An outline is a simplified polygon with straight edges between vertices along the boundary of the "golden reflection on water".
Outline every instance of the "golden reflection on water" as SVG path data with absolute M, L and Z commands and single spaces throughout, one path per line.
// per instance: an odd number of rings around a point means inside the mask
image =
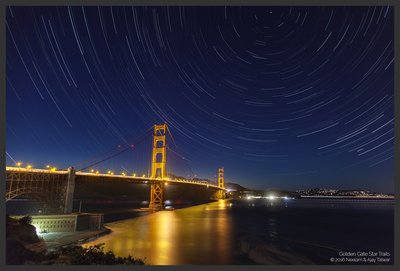
M 220 201 L 202 205 L 171 211 L 162 211 L 147 215 L 131 219 L 106 224 L 113 232 L 94 241 L 82 245 L 87 246 L 101 243 L 105 243 L 105 251 L 111 250 L 118 256 L 128 256 L 129 254 L 136 258 L 145 258 L 146 264 L 159 265 L 202 264 L 226 264 L 232 261 L 233 257 L 232 252 L 232 222 L 227 209 L 230 208 L 227 200 L 220 200 Z

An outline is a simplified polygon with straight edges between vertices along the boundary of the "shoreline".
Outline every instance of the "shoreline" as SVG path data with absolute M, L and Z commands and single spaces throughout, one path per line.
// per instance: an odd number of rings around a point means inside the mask
M 135 218 L 146 215 L 152 214 L 153 212 L 147 210 L 139 209 L 132 209 L 124 210 L 121 212 L 116 211 L 116 212 L 105 213 L 104 216 L 113 216 L 113 218 L 107 217 L 104 224 L 103 223 L 102 229 L 98 230 L 79 231 L 71 232 L 56 232 L 52 233 L 38 234 L 42 241 L 37 243 L 26 245 L 26 248 L 35 252 L 53 251 L 59 248 L 68 246 L 77 245 L 81 245 L 88 242 L 93 241 L 104 235 L 112 233 L 112 230 L 104 226 L 106 224 L 129 219 Z
M 94 231 L 67 232 L 50 233 L 39 235 L 42 240 L 41 242 L 33 243 L 34 244 L 25 245 L 26 248 L 34 252 L 53 251 L 59 248 L 67 246 L 78 245 L 94 240 L 104 235 L 108 234 L 112 232 L 111 230 L 103 226 L 102 229 Z

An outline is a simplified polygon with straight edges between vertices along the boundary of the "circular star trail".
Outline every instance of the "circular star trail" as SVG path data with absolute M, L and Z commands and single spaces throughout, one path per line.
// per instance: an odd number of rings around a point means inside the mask
M 393 8 L 384 6 L 358 7 L 90 7 L 7 7 L 7 163 L 12 164 L 17 160 L 29 161 L 41 167 L 50 161 L 63 168 L 120 143 L 127 143 L 156 123 L 167 122 L 173 135 L 168 144 L 181 158 L 169 152 L 169 170 L 179 175 L 183 170 L 178 164 L 180 159 L 190 166 L 193 174 L 214 179 L 218 167 L 223 165 L 228 179 L 255 188 L 274 187 L 292 189 L 315 187 L 357 188 L 393 192 L 394 172 L 394 97 Z M 113 166 L 134 171 L 136 166 L 148 167 L 148 163 L 136 164 L 120 159 Z

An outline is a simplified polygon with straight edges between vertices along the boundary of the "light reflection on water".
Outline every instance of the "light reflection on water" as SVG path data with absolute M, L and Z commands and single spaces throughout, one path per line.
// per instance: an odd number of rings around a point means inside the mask
M 173 211 L 162 211 L 152 214 L 122 221 L 107 224 L 106 226 L 112 230 L 111 234 L 102 237 L 94 241 L 87 243 L 82 246 L 87 246 L 101 243 L 105 243 L 105 251 L 111 250 L 118 256 L 128 256 L 129 254 L 136 258 L 146 258 L 146 264 L 159 265 L 194 264 L 225 264 L 232 261 L 233 254 L 232 249 L 232 226 L 231 219 L 226 210 L 230 207 L 224 199 L 220 201 L 211 203 Z
M 105 251 L 111 250 L 118 256 L 129 256 L 145 259 L 145 264 L 162 265 L 205 264 L 209 265 L 228 264 L 331 264 L 330 258 L 337 256 L 339 250 L 346 251 L 387 251 L 393 254 L 393 203 L 379 201 L 358 202 L 319 200 L 306 200 L 274 201 L 256 200 L 248 201 L 222 200 L 217 202 L 171 211 L 163 211 L 131 219 L 106 224 L 113 232 L 85 245 L 105 243 Z

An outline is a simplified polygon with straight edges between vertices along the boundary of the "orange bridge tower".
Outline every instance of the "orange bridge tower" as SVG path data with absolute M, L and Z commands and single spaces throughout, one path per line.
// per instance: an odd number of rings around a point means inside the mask
M 224 188 L 224 168 L 222 167 L 223 168 L 219 168 L 218 171 L 218 187 L 223 188 Z
M 224 168 L 222 167 L 218 169 L 218 187 L 222 189 L 217 192 L 216 197 L 218 199 L 225 199 L 225 196 L 226 198 L 224 187 L 225 189 L 224 172 Z
M 164 181 L 167 177 L 166 170 L 166 140 L 167 124 L 160 124 L 158 125 L 154 125 L 153 144 L 152 159 L 152 163 L 151 178 L 155 178 L 160 179 L 155 183 L 151 185 L 150 199 L 149 208 L 156 209 L 162 209 L 163 207 Z

